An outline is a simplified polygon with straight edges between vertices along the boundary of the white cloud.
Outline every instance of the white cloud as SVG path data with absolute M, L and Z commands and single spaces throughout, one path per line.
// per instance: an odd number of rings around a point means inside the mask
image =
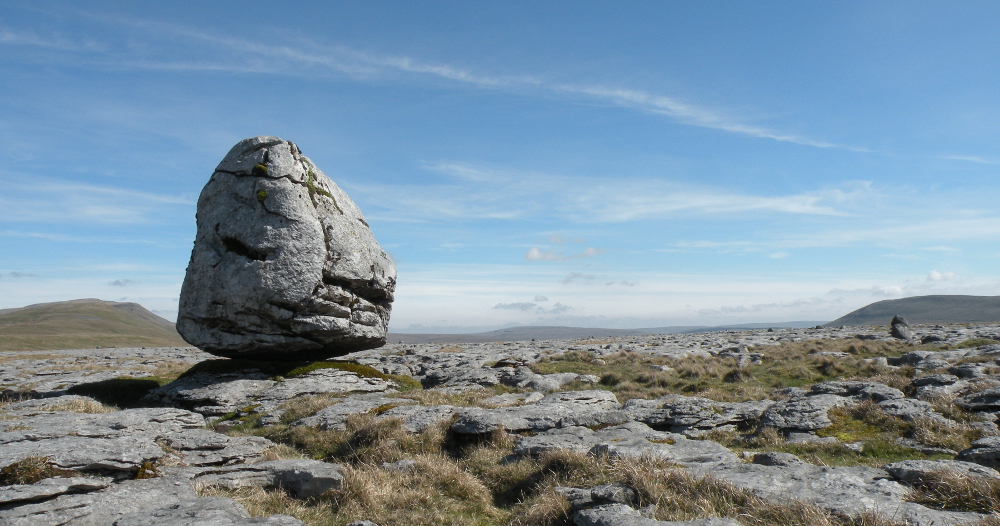
M 940 157 L 943 159 L 963 161 L 970 162 L 978 164 L 995 165 L 1000 164 L 1000 162 L 989 160 L 982 157 L 977 156 L 963 155 L 945 155 Z
M 868 288 L 846 289 L 835 288 L 830 290 L 828 294 L 849 295 L 867 295 L 887 297 L 892 297 L 901 296 L 905 293 L 902 287 L 893 285 L 889 286 L 880 286 L 876 285 Z
M 520 303 L 500 303 L 495 305 L 492 309 L 505 310 L 516 310 L 525 312 L 537 306 L 533 303 L 522 302 Z
M 946 272 L 940 272 L 935 269 L 930 272 L 926 278 L 927 281 L 948 281 L 955 277 L 956 273 L 952 271 Z
M 526 261 L 562 261 L 589 258 L 600 254 L 605 251 L 593 247 L 589 247 L 577 254 L 566 255 L 562 252 L 557 252 L 553 250 L 542 250 L 537 247 L 533 247 L 528 250 L 524 257 Z
M 565 285 L 578 281 L 586 283 L 591 283 L 596 280 L 597 276 L 593 275 L 584 274 L 579 272 L 573 272 L 568 275 L 563 279 L 560 282 Z
M 134 281 L 129 279 L 114 279 L 116 280 L 108 281 L 108 285 L 119 287 L 125 287 L 136 283 L 138 283 Z
M 546 296 L 536 295 L 534 301 L 539 302 L 546 302 L 550 300 L 546 297 Z
M 788 253 L 783 251 L 779 251 L 768 255 L 769 258 L 777 259 L 781 259 L 786 258 L 790 255 Z

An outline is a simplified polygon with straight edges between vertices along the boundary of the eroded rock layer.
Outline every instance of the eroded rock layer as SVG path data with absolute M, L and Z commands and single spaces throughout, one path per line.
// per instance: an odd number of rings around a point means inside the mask
M 240 141 L 221 161 L 198 199 L 196 240 L 181 292 L 177 328 L 187 342 L 218 356 L 268 359 L 325 358 L 384 345 L 395 284 L 395 266 L 379 246 L 363 216 L 351 199 L 304 155 L 294 143 L 274 137 L 260 136 Z

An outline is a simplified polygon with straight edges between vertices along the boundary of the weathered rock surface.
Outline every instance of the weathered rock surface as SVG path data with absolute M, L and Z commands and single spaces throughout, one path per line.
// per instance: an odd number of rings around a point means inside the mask
M 821 394 L 816 396 L 797 397 L 776 403 L 762 413 L 761 422 L 764 425 L 786 430 L 813 431 L 829 427 L 832 423 L 826 414 L 830 409 L 848 405 L 852 402 L 849 398 L 831 394 Z
M 669 395 L 652 400 L 635 399 L 628 400 L 622 408 L 630 417 L 658 429 L 667 429 L 673 432 L 696 436 L 705 431 L 725 426 L 736 426 L 759 420 L 763 412 L 775 403 L 770 400 L 764 400 L 738 403 L 714 401 L 706 398 L 675 395 Z
M 470 434 L 483 434 L 499 429 L 511 431 L 543 431 L 557 427 L 578 426 L 598 426 L 611 423 L 618 424 L 629 420 L 626 414 L 617 410 L 621 407 L 613 393 L 601 390 L 590 391 L 570 391 L 551 394 L 535 403 L 522 406 L 491 409 L 469 408 L 451 428 L 455 433 Z
M 640 422 L 630 422 L 594 431 L 587 427 L 577 426 L 557 428 L 532 436 L 520 438 L 514 449 L 516 455 L 537 456 L 549 451 L 560 449 L 622 457 L 640 457 L 657 458 L 683 465 L 737 461 L 735 454 L 719 444 L 708 440 L 690 440 L 679 434 L 656 431 Z
M 716 518 L 700 519 L 689 521 L 660 521 L 642 516 L 638 511 L 625 504 L 606 504 L 580 510 L 573 517 L 574 525 L 581 526 L 741 526 L 741 523 L 734 519 L 724 518 Z
M 904 482 L 912 484 L 920 482 L 935 474 L 945 472 L 954 476 L 967 477 L 974 477 L 988 479 L 1000 479 L 1000 474 L 994 469 L 970 462 L 954 460 L 906 460 L 888 464 L 883 468 L 894 477 Z
M 352 415 L 365 414 L 379 408 L 387 409 L 402 405 L 415 404 L 415 401 L 401 398 L 390 398 L 378 393 L 349 396 L 317 412 L 311 416 L 300 419 L 292 423 L 293 426 L 305 426 L 314 427 L 324 430 L 341 430 L 346 429 L 346 420 Z
M 396 278 L 394 265 L 380 248 L 362 214 L 352 200 L 290 142 L 274 137 L 259 136 L 239 142 L 221 161 L 199 197 L 197 213 L 197 235 L 180 296 L 177 330 L 189 343 L 218 356 L 281 359 L 330 357 L 384 345 Z
M 281 514 L 264 517 L 251 518 L 246 509 L 236 501 L 226 498 L 205 497 L 190 501 L 185 501 L 148 512 L 130 513 L 115 521 L 114 526 L 146 526 L 152 524 L 163 526 L 190 526 L 194 525 L 215 526 L 237 526 L 250 525 L 273 526 L 304 526 L 303 522 L 290 516 Z
M 782 466 L 751 464 L 725 463 L 692 468 L 688 470 L 696 475 L 707 475 L 752 491 L 766 498 L 778 500 L 796 500 L 810 503 L 842 516 L 856 516 L 867 511 L 876 511 L 883 515 L 911 524 L 927 526 L 945 524 L 970 524 L 981 520 L 984 516 L 977 513 L 936 510 L 903 500 L 910 489 L 899 482 L 892 480 L 884 470 L 862 466 L 850 467 L 833 467 L 808 465 Z

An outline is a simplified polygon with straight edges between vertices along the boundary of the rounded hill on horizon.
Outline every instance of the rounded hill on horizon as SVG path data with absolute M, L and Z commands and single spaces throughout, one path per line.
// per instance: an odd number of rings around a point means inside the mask
M 115 302 L 89 298 L 83 299 L 30 305 L 19 308 L 0 310 L 0 351 L 49 350 L 101 347 L 156 347 L 189 346 L 176 331 L 173 323 L 156 315 L 138 304 L 129 302 Z
M 856 310 L 824 325 L 828 327 L 838 326 L 877 325 L 888 325 L 893 316 L 901 315 L 910 323 L 937 323 L 941 324 L 960 323 L 984 323 L 1000 321 L 1000 296 L 942 295 L 927 295 L 876 302 Z

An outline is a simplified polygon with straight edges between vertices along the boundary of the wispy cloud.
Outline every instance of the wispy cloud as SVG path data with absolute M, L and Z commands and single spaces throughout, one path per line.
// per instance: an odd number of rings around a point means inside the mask
M 518 302 L 514 303 L 501 303 L 497 304 L 492 307 L 493 309 L 502 310 L 516 310 L 524 312 L 530 310 L 536 306 L 536 304 L 527 302 Z
M 0 222 L 17 223 L 33 222 L 44 223 L 60 223 L 71 222 L 111 224 L 118 223 L 144 223 L 157 221 L 168 207 L 193 207 L 196 203 L 191 199 L 173 195 L 166 195 L 120 188 L 79 183 L 45 177 L 5 174 L 0 179 L 6 191 L 0 195 Z
M 537 247 L 533 247 L 528 250 L 524 257 L 526 261 L 563 261 L 593 257 L 600 254 L 605 251 L 590 246 L 580 253 L 566 255 L 562 252 L 557 252 L 553 250 L 542 250 Z
M 945 155 L 940 157 L 943 159 L 950 160 L 964 161 L 978 164 L 993 165 L 1000 165 L 1000 161 L 996 161 L 987 159 L 979 156 L 963 155 Z
M 138 283 L 130 279 L 116 279 L 108 282 L 108 285 L 118 287 L 124 287 Z
M 0 30 L 0 43 L 44 47 L 91 55 L 90 64 L 102 68 L 140 68 L 145 69 L 222 72 L 298 76 L 313 76 L 326 72 L 360 80 L 392 73 L 432 78 L 485 89 L 513 91 L 523 94 L 542 92 L 578 99 L 583 98 L 615 106 L 664 116 L 680 124 L 705 128 L 746 136 L 821 148 L 839 148 L 857 151 L 868 151 L 863 148 L 833 143 L 750 123 L 740 117 L 677 97 L 629 87 L 591 83 L 575 83 L 550 80 L 536 75 L 483 73 L 467 67 L 424 61 L 410 56 L 377 54 L 341 46 L 324 45 L 301 36 L 297 40 L 270 44 L 229 36 L 209 33 L 187 26 L 90 12 L 79 10 L 77 14 L 94 22 L 143 32 L 146 40 L 158 36 L 164 40 L 158 53 L 150 53 L 145 45 L 141 52 L 126 46 L 112 47 L 108 45 L 65 43 L 56 38 L 46 39 L 10 30 Z M 282 37 L 276 36 L 270 41 L 277 42 Z M 163 56 L 177 57 L 163 61 Z M 187 57 L 196 53 L 198 58 Z
M 571 176 L 539 172 L 479 167 L 453 162 L 424 165 L 429 172 L 445 177 L 432 182 L 422 181 L 420 185 L 385 185 L 345 183 L 345 187 L 360 195 L 366 195 L 374 206 L 390 210 L 391 214 L 375 212 L 380 218 L 401 220 L 459 218 L 521 219 L 532 217 L 558 217 L 580 223 L 612 223 L 665 218 L 682 214 L 771 214 L 840 217 L 853 215 L 852 205 L 875 197 L 875 192 L 869 182 L 848 182 L 841 188 L 828 188 L 788 195 L 756 195 L 709 187 L 677 183 L 657 178 L 628 178 L 616 173 L 605 177 Z M 562 244 L 580 241 L 560 236 L 551 243 Z M 615 178 L 614 185 L 607 182 L 608 178 Z

